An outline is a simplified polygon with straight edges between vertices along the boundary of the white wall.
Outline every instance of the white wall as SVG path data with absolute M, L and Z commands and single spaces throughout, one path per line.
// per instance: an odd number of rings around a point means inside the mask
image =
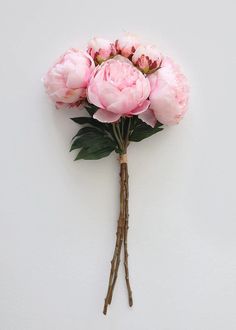
M 188 1 L 118 1 L 99 0 L 95 2 L 74 0 L 60 1 L 9 0 L 2 3 L 0 15 L 1 58 L 0 67 L 1 98 L 0 143 L 1 158 L 0 259 L 0 330 L 121 330 L 236 330 L 235 306 L 236 300 L 236 267 L 235 148 L 235 35 L 235 6 L 233 1 Z M 190 111 L 182 123 L 138 144 L 131 145 L 129 152 L 130 184 L 130 270 L 134 296 L 134 306 L 131 310 L 127 304 L 126 290 L 122 271 L 115 291 L 114 300 L 106 318 L 101 312 L 106 291 L 118 210 L 118 166 L 115 155 L 103 160 L 73 162 L 73 155 L 68 152 L 70 140 L 78 127 L 68 119 L 79 111 L 56 111 L 44 93 L 40 79 L 58 55 L 71 46 L 85 46 L 88 39 L 96 35 L 115 39 L 124 30 L 134 32 L 157 44 L 183 66 L 192 86 Z

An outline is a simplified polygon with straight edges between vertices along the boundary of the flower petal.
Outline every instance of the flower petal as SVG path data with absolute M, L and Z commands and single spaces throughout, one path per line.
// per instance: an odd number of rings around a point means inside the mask
M 133 110 L 132 111 L 130 114 L 136 115 L 144 112 L 147 110 L 150 104 L 150 101 L 149 100 L 145 100 L 143 103 Z
M 120 114 L 116 114 L 109 111 L 107 111 L 103 109 L 98 109 L 94 115 L 93 116 L 94 119 L 96 119 L 101 122 L 106 123 L 111 123 L 116 121 L 120 118 Z
M 104 106 L 102 105 L 97 92 L 97 85 L 92 81 L 89 86 L 87 90 L 87 97 L 89 102 L 99 107 Z
M 144 122 L 152 127 L 154 127 L 157 121 L 153 112 L 151 109 L 147 109 L 146 111 L 140 114 L 139 115 L 138 117 Z

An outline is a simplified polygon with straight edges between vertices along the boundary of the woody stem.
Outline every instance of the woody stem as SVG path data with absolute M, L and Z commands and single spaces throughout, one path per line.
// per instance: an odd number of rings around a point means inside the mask
M 106 298 L 105 299 L 103 313 L 106 314 L 108 305 L 111 303 L 114 289 L 116 282 L 117 279 L 120 262 L 120 258 L 123 240 L 124 240 L 125 225 L 126 207 L 125 202 L 126 204 L 126 186 L 125 181 L 126 175 L 125 170 L 126 164 L 121 162 L 120 167 L 120 213 L 117 225 L 116 240 L 115 248 L 112 260 L 111 261 L 111 267 L 108 286 Z
M 127 154 L 127 149 L 129 142 L 129 136 L 131 124 L 131 119 L 129 118 L 127 122 L 126 129 L 124 129 L 125 122 L 124 124 L 125 119 L 123 117 L 121 120 L 121 128 L 119 124 L 113 124 L 113 133 L 121 152 L 120 157 L 120 212 L 117 225 L 116 238 L 115 248 L 111 262 L 111 266 L 108 287 L 106 296 L 104 304 L 103 313 L 106 314 L 108 306 L 111 303 L 116 282 L 118 276 L 118 272 L 120 264 L 122 245 L 124 245 L 124 259 L 125 277 L 128 294 L 129 307 L 133 305 L 132 292 L 130 285 L 129 277 L 128 254 L 128 245 L 127 241 L 128 231 L 128 216 L 129 218 L 128 209 L 128 200 L 129 196 L 128 183 L 128 177 Z
M 128 209 L 128 200 L 129 196 L 128 183 L 128 167 L 126 162 L 125 165 L 125 184 L 126 188 L 125 190 L 126 194 L 125 199 L 125 217 L 124 236 L 124 260 L 125 276 L 127 289 L 128 293 L 128 299 L 130 308 L 133 304 L 132 292 L 130 284 L 129 275 L 128 255 L 128 239 L 127 241 L 128 235 L 129 224 L 128 221 L 129 216 Z

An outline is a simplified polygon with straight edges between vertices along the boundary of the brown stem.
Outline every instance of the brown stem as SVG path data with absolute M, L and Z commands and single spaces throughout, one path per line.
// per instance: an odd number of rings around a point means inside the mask
M 113 293 L 117 278 L 118 274 L 118 271 L 120 263 L 120 257 L 122 245 L 125 238 L 125 227 L 127 214 L 126 209 L 127 211 L 127 201 L 128 203 L 127 194 L 128 185 L 127 178 L 127 162 L 126 164 L 127 159 L 126 155 L 122 155 L 124 156 L 121 156 L 120 161 L 126 161 L 123 163 L 121 163 L 120 168 L 121 166 L 120 173 L 120 179 L 121 189 L 120 202 L 121 200 L 120 207 L 120 216 L 122 220 L 121 227 L 121 234 L 119 244 L 119 250 L 117 256 L 116 264 L 113 281 L 111 288 L 111 290 L 109 300 L 109 304 L 111 304 L 112 298 Z M 127 239 L 127 234 L 126 237 Z
M 128 216 L 129 218 L 128 209 L 128 200 L 129 196 L 128 183 L 128 176 L 127 155 L 123 153 L 120 157 L 120 212 L 117 227 L 115 248 L 112 260 L 111 261 L 111 267 L 108 286 L 106 298 L 105 299 L 103 313 L 106 314 L 108 306 L 112 300 L 114 289 L 118 275 L 118 273 L 120 262 L 121 250 L 124 242 L 124 259 L 125 277 L 128 294 L 129 307 L 133 305 L 132 292 L 129 280 L 128 252 L 128 245 L 127 241 L 128 231 Z
M 129 279 L 129 274 L 128 255 L 128 241 L 127 239 L 129 226 L 128 221 L 129 216 L 128 209 L 129 190 L 128 187 L 128 167 L 126 162 L 125 165 L 125 182 L 126 190 L 125 188 L 126 193 L 125 200 L 125 217 L 124 236 L 124 260 L 125 276 L 127 289 L 128 293 L 128 299 L 130 308 L 133 304 L 132 292 Z
M 124 236 L 125 219 L 126 213 L 125 214 L 126 204 L 126 171 L 125 169 L 127 164 L 122 162 L 121 161 L 120 168 L 120 213 L 117 226 L 116 239 L 115 249 L 114 252 L 113 257 L 111 261 L 111 267 L 108 286 L 107 294 L 105 299 L 103 313 L 106 314 L 108 305 L 112 302 L 112 297 L 118 274 L 119 267 L 120 263 L 120 257 Z
M 120 263 L 120 258 L 122 245 L 123 241 L 124 233 L 124 224 L 123 222 L 121 229 L 121 233 L 118 245 L 118 251 L 117 255 L 115 268 L 114 273 L 113 279 L 109 294 L 108 303 L 111 304 L 112 300 L 113 293 L 116 282 L 118 276 L 118 272 Z
M 107 312 L 107 308 L 111 301 L 114 288 L 114 280 L 115 282 L 117 277 L 118 271 L 119 263 L 121 247 L 122 245 L 121 238 L 123 235 L 123 226 L 120 221 L 120 218 L 118 221 L 116 237 L 117 237 L 116 240 L 115 248 L 112 260 L 111 261 L 111 267 L 109 281 L 107 293 L 105 300 L 103 312 L 105 315 Z

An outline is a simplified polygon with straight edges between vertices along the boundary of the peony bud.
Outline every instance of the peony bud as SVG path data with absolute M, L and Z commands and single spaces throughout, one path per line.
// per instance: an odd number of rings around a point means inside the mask
M 162 61 L 162 56 L 155 46 L 148 45 L 146 46 L 139 46 L 135 52 L 132 58 L 132 61 L 135 66 L 141 70 L 144 74 L 148 74 L 152 73 L 157 70 L 160 66 Z
M 88 50 L 87 51 L 89 54 L 94 60 L 96 64 L 100 64 L 105 61 L 115 56 L 116 54 L 116 52 L 115 45 L 109 41 L 105 39 L 99 38 L 94 38 L 89 42 L 88 46 Z
M 118 54 L 120 54 L 125 57 L 131 59 L 138 46 L 141 44 L 136 36 L 129 33 L 127 33 L 125 34 L 115 42 L 115 46 Z

